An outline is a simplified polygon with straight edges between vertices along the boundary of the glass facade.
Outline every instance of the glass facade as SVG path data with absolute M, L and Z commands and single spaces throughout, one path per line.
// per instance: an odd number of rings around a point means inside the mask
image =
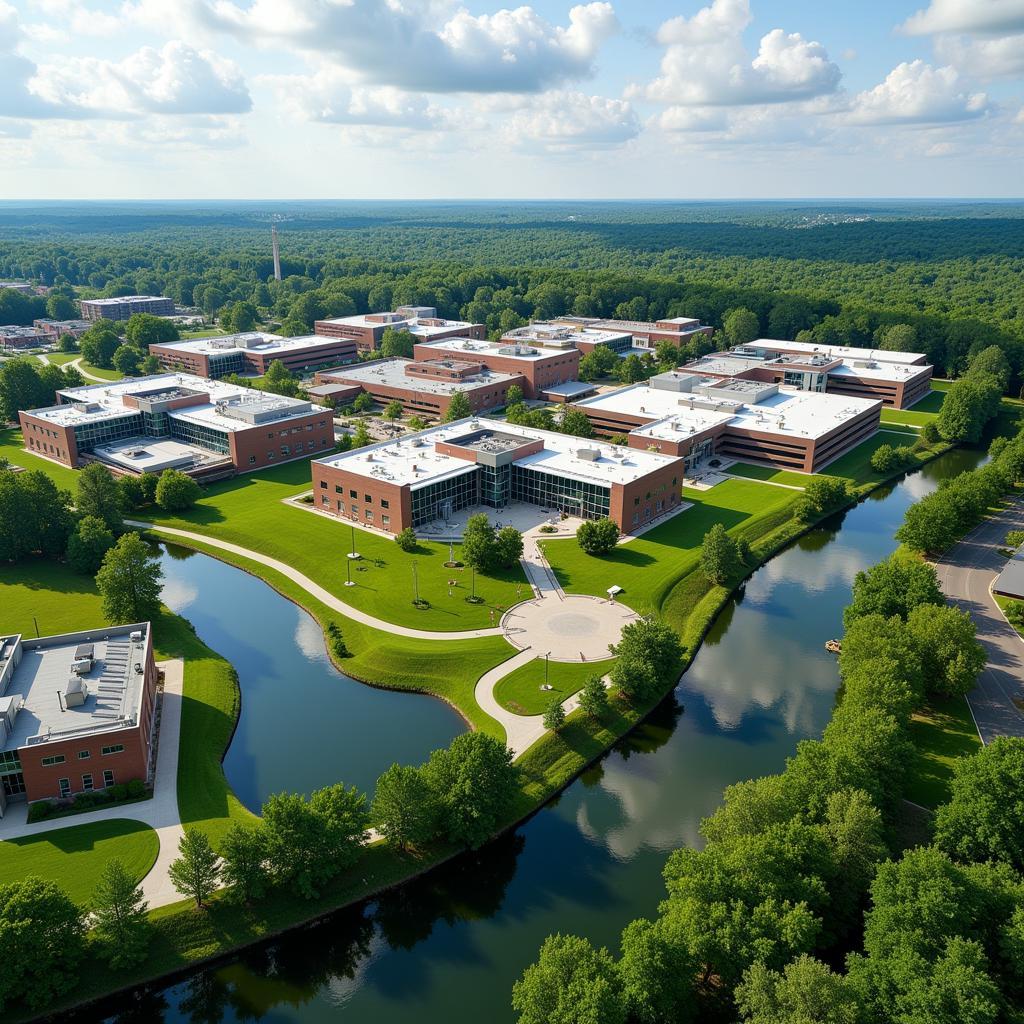
M 73 429 L 78 452 L 86 452 L 105 444 L 138 435 L 142 430 L 143 423 L 138 412 L 126 416 L 75 425 Z
M 212 380 L 233 373 L 245 373 L 249 368 L 244 354 L 240 349 L 223 353 L 210 353 L 208 359 L 209 375 Z
M 170 420 L 170 436 L 222 454 L 228 454 L 230 450 L 229 441 L 227 433 L 206 425 L 174 418 Z
M 512 465 L 512 499 L 547 508 L 551 508 L 587 519 L 607 518 L 610 508 L 610 488 L 599 483 L 579 481 L 545 472 Z
M 493 467 L 485 465 L 479 465 L 480 479 L 480 500 L 482 504 L 496 508 L 504 508 L 509 503 L 511 492 L 511 465 Z
M 442 519 L 456 511 L 479 503 L 479 473 L 475 471 L 438 481 L 413 491 L 411 495 L 413 526 L 432 521 Z

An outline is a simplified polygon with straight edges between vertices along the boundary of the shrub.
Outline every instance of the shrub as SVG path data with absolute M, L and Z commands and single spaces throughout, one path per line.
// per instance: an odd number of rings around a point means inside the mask
M 544 714 L 543 721 L 544 728 L 548 730 L 557 732 L 564 726 L 566 719 L 566 713 L 559 697 L 554 697 L 546 709 Z
M 330 648 L 335 657 L 340 659 L 351 656 L 351 652 L 347 647 L 341 629 L 336 622 L 330 621 L 326 630 Z
M 126 784 L 127 796 L 132 799 L 137 799 L 143 797 L 146 791 L 145 784 L 142 779 L 132 779 Z
M 619 526 L 608 517 L 596 520 L 586 520 L 577 528 L 576 539 L 579 547 L 583 552 L 594 556 L 607 554 L 616 548 L 620 534 Z
M 894 446 L 887 444 L 882 444 L 872 454 L 870 458 L 870 465 L 873 471 L 884 474 L 892 472 L 898 466 L 898 458 Z
M 399 548 L 406 552 L 411 552 L 417 549 L 417 539 L 414 530 L 410 527 L 406 527 L 396 534 L 394 539 Z
M 1024 530 L 1014 530 L 1008 532 L 1005 537 L 1005 543 L 1007 546 L 1015 549 L 1024 544 Z
M 928 421 L 920 431 L 920 436 L 927 444 L 931 445 L 935 444 L 941 440 L 941 436 L 938 428 L 934 421 Z
M 834 510 L 849 500 L 850 489 L 847 481 L 839 478 L 829 477 L 823 477 L 809 481 L 805 487 L 803 495 L 798 499 L 794 507 L 794 514 L 800 521 L 805 523 Z

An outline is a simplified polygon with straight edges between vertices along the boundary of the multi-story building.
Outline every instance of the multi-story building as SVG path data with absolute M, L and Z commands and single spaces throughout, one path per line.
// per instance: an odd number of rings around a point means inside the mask
M 27 295 L 33 295 L 36 291 L 36 287 L 30 283 L 15 281 L 0 281 L 0 290 L 6 289 L 15 291 Z
M 59 405 L 19 413 L 26 450 L 75 468 L 88 460 L 99 460 L 118 473 L 158 472 L 173 467 L 205 480 L 323 453 L 334 446 L 333 423 L 329 412 L 304 400 L 284 397 L 190 375 L 169 373 L 62 390 L 57 393 Z
M 181 371 L 215 379 L 232 374 L 265 374 L 273 361 L 281 361 L 291 372 L 300 373 L 357 359 L 357 345 L 351 340 L 310 335 L 294 337 L 283 337 L 262 332 L 245 332 L 230 335 L 191 339 L 150 345 L 149 350 L 163 369 Z
M 50 342 L 49 337 L 41 328 L 15 325 L 0 326 L 0 349 L 8 351 L 17 351 L 39 347 Z
M 398 399 L 406 413 L 439 418 L 445 415 L 455 393 L 464 394 L 474 412 L 500 409 L 505 405 L 508 389 L 514 384 L 525 390 L 526 382 L 522 374 L 495 372 L 480 362 L 467 359 L 443 358 L 416 361 L 396 358 L 372 361 L 318 372 L 309 393 L 312 397 L 324 399 L 337 406 L 351 403 L 362 391 L 382 405 Z
M 134 313 L 147 313 L 159 316 L 169 316 L 175 313 L 175 305 L 172 299 L 165 297 L 136 295 L 108 298 L 79 300 L 83 319 L 91 321 L 103 318 L 114 321 L 123 321 L 129 319 Z
M 151 777 L 157 678 L 150 623 L 137 623 L 32 639 L 19 635 L 0 636 L 0 817 L 8 801 L 61 798 Z
M 77 339 L 89 329 L 91 325 L 90 321 L 78 319 L 59 321 L 47 318 L 33 320 L 34 326 L 45 333 L 49 342 L 57 342 L 62 335 L 69 334 Z
M 699 319 L 683 317 L 666 318 L 656 321 L 633 321 L 610 318 L 606 319 L 598 318 L 566 316 L 558 319 L 554 323 L 580 326 L 591 330 L 630 334 L 633 350 L 654 350 L 660 342 L 667 341 L 679 347 L 687 344 L 699 335 L 711 336 L 714 332 L 713 327 L 701 324 Z
M 581 352 L 574 347 L 539 347 L 519 341 L 497 342 L 461 337 L 455 337 L 417 343 L 414 347 L 414 356 L 417 361 L 428 361 L 442 358 L 457 359 L 479 363 L 496 372 L 523 376 L 521 385 L 526 399 L 542 398 L 545 390 L 577 380 Z
M 634 349 L 632 332 L 625 330 L 604 330 L 564 321 L 550 322 L 543 321 L 508 331 L 500 338 L 503 345 L 520 344 L 552 350 L 578 349 L 583 356 L 600 347 L 607 348 L 621 356 L 629 355 Z
M 324 337 L 349 339 L 355 342 L 360 352 L 373 352 L 379 349 L 385 330 L 408 331 L 418 342 L 456 336 L 482 339 L 486 337 L 486 325 L 439 318 L 434 307 L 402 306 L 392 312 L 371 313 L 316 321 L 314 325 L 315 334 Z
M 885 405 L 897 408 L 908 408 L 931 391 L 932 368 L 923 354 L 885 351 L 842 346 L 818 346 L 806 343 L 762 339 L 724 352 L 708 355 L 684 365 L 682 369 L 696 374 L 726 378 L 772 381 L 800 389 L 848 396 L 881 399 Z
M 683 465 L 678 458 L 485 419 L 467 419 L 312 462 L 314 499 L 320 511 L 390 533 L 448 520 L 457 511 L 478 506 L 500 510 L 517 501 L 587 519 L 610 517 L 628 534 L 679 508 Z
M 801 472 L 816 472 L 879 430 L 882 402 L 878 400 L 780 388 L 777 383 L 746 379 L 725 379 L 675 371 L 652 377 L 648 382 L 628 386 L 575 404 L 586 415 L 597 433 L 607 436 L 625 433 L 630 447 L 667 453 L 684 459 L 687 472 L 692 472 L 714 455 L 762 462 Z

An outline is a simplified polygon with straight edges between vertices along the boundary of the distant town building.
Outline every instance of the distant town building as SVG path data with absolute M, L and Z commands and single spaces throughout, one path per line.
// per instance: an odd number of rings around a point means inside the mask
M 447 521 L 456 511 L 477 506 L 500 510 L 517 501 L 586 519 L 610 517 L 628 534 L 679 508 L 683 469 L 682 459 L 488 419 L 473 418 L 312 461 L 314 500 L 323 512 L 391 533 Z
M 59 321 L 47 318 L 33 320 L 34 326 L 45 333 L 49 341 L 57 342 L 62 335 L 69 334 L 77 339 L 91 326 L 90 321 L 79 319 Z
M 125 321 L 138 312 L 160 316 L 174 315 L 175 307 L 173 300 L 167 297 L 147 296 L 123 296 L 121 297 L 79 300 L 83 319 L 91 321 L 103 318 L 115 321 Z
M 77 469 L 86 460 L 100 460 L 116 473 L 131 474 L 175 468 L 207 480 L 323 453 L 334 445 L 332 416 L 308 401 L 276 395 L 191 375 L 169 373 L 62 390 L 56 394 L 59 404 L 49 408 L 23 411 L 19 414 L 26 450 Z
M 0 350 L 15 351 L 35 348 L 48 343 L 50 339 L 46 332 L 35 326 L 31 327 L 15 325 L 0 326 Z
M 163 369 L 178 370 L 216 379 L 231 374 L 265 374 L 273 361 L 280 361 L 292 372 L 300 373 L 322 367 L 352 361 L 358 357 L 355 341 L 310 335 L 289 338 L 262 332 L 245 332 L 228 335 L 199 338 L 150 345 L 149 350 Z
M 22 294 L 31 295 L 36 294 L 36 287 L 30 283 L 15 281 L 0 281 L 0 289 L 8 289 L 16 291 Z
M 660 342 L 667 341 L 677 346 L 686 345 L 698 335 L 711 336 L 714 332 L 713 327 L 701 324 L 699 319 L 687 317 L 666 318 L 656 321 L 634 321 L 614 319 L 566 316 L 557 319 L 554 323 L 573 325 L 591 330 L 618 333 L 628 333 L 632 340 L 632 348 L 640 350 L 654 350 Z
M 441 338 L 458 336 L 482 339 L 486 337 L 486 325 L 438 318 L 435 307 L 415 306 L 402 306 L 392 312 L 371 313 L 316 321 L 314 327 L 315 334 L 323 337 L 346 338 L 355 341 L 361 353 L 377 351 L 386 329 L 409 331 L 419 341 L 436 340 Z
M 37 638 L 17 634 L 0 637 L 0 817 L 8 802 L 63 798 L 151 777 L 157 680 L 150 623 L 138 623 Z

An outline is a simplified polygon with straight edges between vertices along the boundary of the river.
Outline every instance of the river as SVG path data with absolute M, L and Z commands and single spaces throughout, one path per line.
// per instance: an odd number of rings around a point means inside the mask
M 830 715 L 838 682 L 834 658 L 823 651 L 824 640 L 841 634 L 841 618 L 855 573 L 885 557 L 896 547 L 893 535 L 907 506 L 946 479 L 981 462 L 982 452 L 954 451 L 820 526 L 757 571 L 721 614 L 685 676 L 652 716 L 554 801 L 510 835 L 388 895 L 192 975 L 180 983 L 140 991 L 102 1008 L 110 1021 L 225 1022 L 258 1020 L 304 1024 L 341 1020 L 379 1024 L 448 1024 L 459 1021 L 511 1022 L 510 987 L 550 932 L 574 932 L 615 948 L 621 928 L 635 917 L 653 914 L 663 893 L 660 872 L 669 851 L 684 843 L 698 844 L 698 822 L 719 804 L 724 787 L 735 781 L 779 770 L 800 739 L 820 734 Z M 231 783 L 250 807 L 272 788 L 303 788 L 339 778 L 365 787 L 396 757 L 415 761 L 459 727 L 425 712 L 421 698 L 380 692 L 344 682 L 344 700 L 312 620 L 264 585 L 201 554 L 177 562 L 165 556 L 170 603 L 194 622 L 199 635 L 239 669 L 243 698 L 242 721 L 225 763 Z M 275 712 L 258 729 L 245 725 L 250 705 L 273 703 L 265 666 L 278 663 L 288 642 L 334 678 L 316 692 L 324 707 L 340 702 L 339 714 L 316 728 L 347 737 L 321 766 L 297 765 L 309 748 L 301 729 L 311 716 L 296 713 L 295 726 Z M 415 714 L 415 728 L 437 730 L 432 738 L 372 734 L 383 700 L 398 715 Z M 253 622 L 239 575 L 270 616 Z M 227 591 L 199 586 L 223 572 Z M 175 603 L 174 588 L 194 589 L 187 604 Z M 244 605 L 246 626 L 239 634 L 233 605 Z M 266 742 L 275 742 L 284 749 L 263 763 Z M 361 717 L 350 729 L 344 719 L 357 690 L 350 707 Z

